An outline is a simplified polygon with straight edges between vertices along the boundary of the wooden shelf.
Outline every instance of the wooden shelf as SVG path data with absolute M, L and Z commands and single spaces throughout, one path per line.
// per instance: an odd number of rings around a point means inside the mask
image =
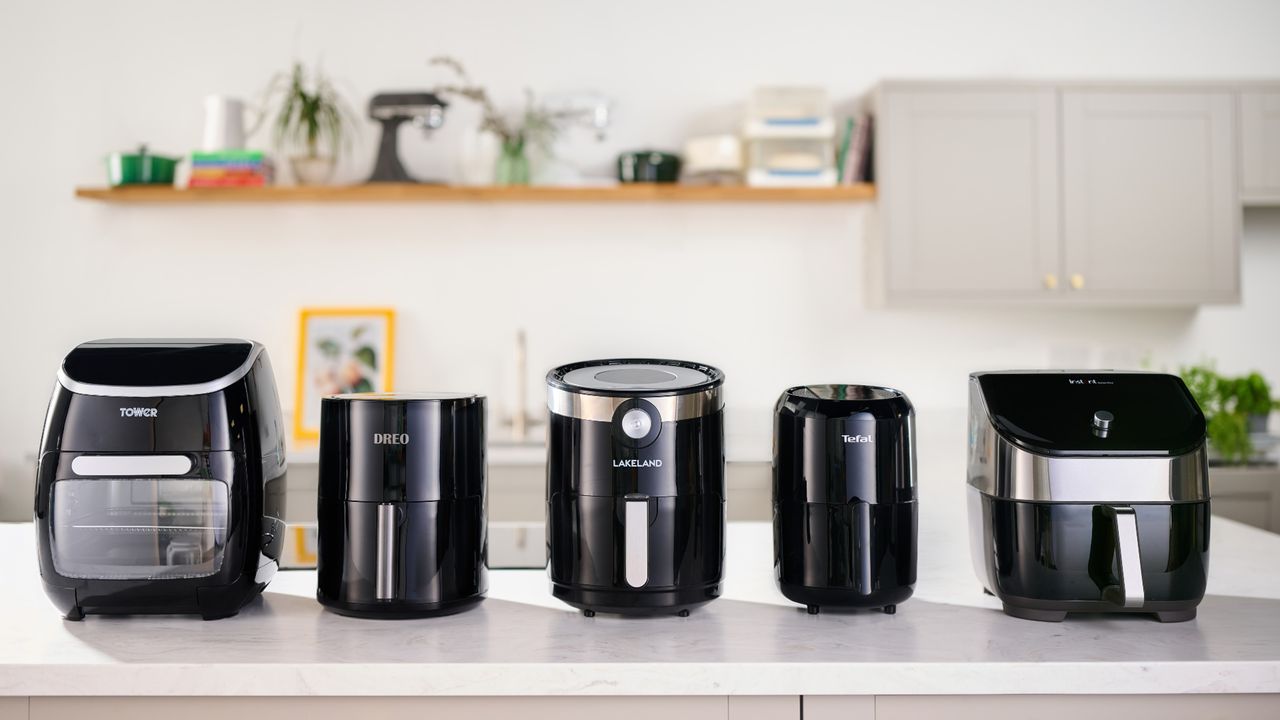
M 467 187 L 415 184 L 376 184 L 372 185 L 288 187 L 175 189 L 167 186 L 129 186 L 118 188 L 81 187 L 74 190 L 77 198 L 116 203 L 159 204 L 259 203 L 301 203 L 464 202 L 510 203 L 714 202 L 744 203 L 749 202 L 845 203 L 873 200 L 876 188 L 869 184 L 821 188 L 784 188 L 716 187 L 669 185 L 637 185 L 602 187 Z

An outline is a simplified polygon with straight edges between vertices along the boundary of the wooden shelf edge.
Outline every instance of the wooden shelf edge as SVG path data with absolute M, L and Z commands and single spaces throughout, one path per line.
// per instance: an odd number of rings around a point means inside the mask
M 377 184 L 342 186 L 178 189 L 166 186 L 131 186 L 118 188 L 82 187 L 75 188 L 75 198 L 115 203 L 160 204 L 247 203 L 440 202 L 506 202 L 519 203 L 552 202 L 576 203 L 587 202 L 728 202 L 732 203 L 753 202 L 846 203 L 875 199 L 875 187 L 870 184 L 817 188 L 780 188 L 662 185 L 642 185 L 599 187 L 474 187 L 407 184 Z

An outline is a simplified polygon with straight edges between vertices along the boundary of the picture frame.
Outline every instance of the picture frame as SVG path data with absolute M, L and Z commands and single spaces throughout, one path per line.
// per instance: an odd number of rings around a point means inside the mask
M 395 310 L 382 307 L 312 307 L 299 310 L 299 321 L 294 418 L 294 437 L 300 441 L 315 441 L 319 436 L 321 398 L 329 395 L 354 392 L 390 392 L 393 388 L 394 368 Z

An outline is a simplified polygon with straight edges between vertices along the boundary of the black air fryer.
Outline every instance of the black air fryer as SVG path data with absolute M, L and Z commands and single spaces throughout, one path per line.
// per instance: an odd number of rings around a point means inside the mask
M 318 517 L 318 601 L 338 613 L 362 617 L 405 618 L 444 615 L 464 610 L 481 600 L 487 588 L 486 464 L 485 453 L 485 397 L 471 394 L 368 394 L 337 395 L 322 399 Z
M 1060 622 L 1070 612 L 1148 613 L 1165 622 L 1193 619 L 1206 587 L 1210 523 L 1205 418 L 1183 382 L 1172 374 L 1052 371 L 976 373 L 970 377 L 968 508 L 972 555 L 978 575 L 1011 617 Z
M 812 615 L 822 607 L 880 608 L 891 615 L 912 594 L 916 576 L 917 514 L 915 472 L 914 411 L 906 395 L 894 389 L 859 385 L 815 385 L 790 388 L 780 397 L 775 408 L 773 479 L 775 573 L 782 594 L 792 601 L 806 605 Z
M 553 595 L 590 616 L 596 612 L 683 615 L 720 595 L 724 553 L 725 514 L 724 462 L 721 388 L 724 373 L 708 365 L 670 360 L 624 359 L 581 362 L 557 368 L 548 373 L 550 422 L 547 472 L 549 569 Z
M 46 593 L 68 619 L 81 619 L 84 614 L 191 613 L 212 619 L 236 614 L 274 575 L 283 540 L 286 469 L 281 412 L 270 363 L 263 345 L 243 340 L 102 340 L 78 345 L 64 358 L 46 420 L 37 475 L 35 516 L 41 573 Z

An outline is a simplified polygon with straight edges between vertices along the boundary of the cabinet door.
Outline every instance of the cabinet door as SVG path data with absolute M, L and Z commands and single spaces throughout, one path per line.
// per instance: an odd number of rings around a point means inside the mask
M 1056 92 L 1051 88 L 888 85 L 882 90 L 878 121 L 881 162 L 877 169 L 878 190 L 885 206 L 884 223 L 888 277 L 887 292 L 890 298 L 1016 298 L 1044 294 L 1055 286 L 1060 262 Z
M 1249 91 L 1242 92 L 1240 99 L 1241 127 L 1241 196 L 1246 203 L 1267 204 L 1280 204 L 1280 90 L 1268 91 Z
M 1162 304 L 1238 301 L 1238 246 L 1240 210 L 1235 197 L 1234 98 L 1228 91 L 1081 90 L 1063 92 L 1063 163 L 1064 271 L 1070 287 L 1081 299 Z

